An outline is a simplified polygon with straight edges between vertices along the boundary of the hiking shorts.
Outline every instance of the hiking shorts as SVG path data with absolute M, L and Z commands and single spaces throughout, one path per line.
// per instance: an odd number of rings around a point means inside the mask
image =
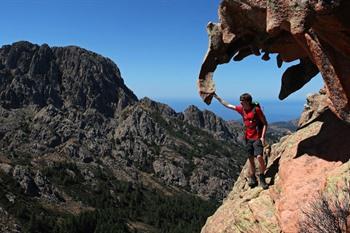
M 247 139 L 246 142 L 246 149 L 248 153 L 249 157 L 254 156 L 263 155 L 263 147 L 262 143 L 260 139 L 255 140 L 253 139 Z

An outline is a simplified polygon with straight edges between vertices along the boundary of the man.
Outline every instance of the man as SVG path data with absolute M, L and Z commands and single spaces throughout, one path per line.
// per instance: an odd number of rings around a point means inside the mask
M 266 183 L 264 174 L 266 167 L 263 157 L 263 146 L 265 143 L 265 136 L 268 124 L 264 115 L 260 107 L 253 104 L 251 95 L 247 93 L 242 94 L 240 97 L 240 101 L 241 105 L 237 106 L 230 104 L 222 99 L 214 92 L 214 97 L 222 104 L 226 107 L 236 111 L 242 115 L 245 128 L 245 135 L 246 147 L 249 157 L 249 170 L 248 185 L 251 187 L 255 187 L 258 183 L 255 174 L 255 167 L 254 156 L 256 156 L 259 163 L 260 173 L 258 176 L 260 185 L 263 189 L 267 189 L 269 187 Z M 263 126 L 261 130 L 259 126 L 261 123 Z

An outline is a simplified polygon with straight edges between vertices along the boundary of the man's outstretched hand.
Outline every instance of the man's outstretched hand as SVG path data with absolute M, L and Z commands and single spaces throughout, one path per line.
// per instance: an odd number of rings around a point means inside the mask
M 265 146 L 265 139 L 266 138 L 262 137 L 260 139 L 262 143 L 263 146 Z

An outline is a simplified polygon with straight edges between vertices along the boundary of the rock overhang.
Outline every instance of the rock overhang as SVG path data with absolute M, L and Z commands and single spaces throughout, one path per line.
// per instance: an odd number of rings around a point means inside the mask
M 217 65 L 227 63 L 232 60 L 239 61 L 250 55 L 262 56 L 262 60 L 270 60 L 269 54 L 276 54 L 277 65 L 280 69 L 283 62 L 289 62 L 299 60 L 299 64 L 291 66 L 283 73 L 279 99 L 285 99 L 292 93 L 300 89 L 315 76 L 320 72 L 323 77 L 329 102 L 329 107 L 340 119 L 350 122 L 350 68 L 350 15 L 346 13 L 350 11 L 350 2 L 343 0 L 332 1 L 314 0 L 291 0 L 287 1 L 275 0 L 223 0 L 218 9 L 220 23 L 209 23 L 207 27 L 209 38 L 209 47 L 200 70 L 198 84 L 200 95 L 207 104 L 211 102 L 215 88 L 213 74 Z

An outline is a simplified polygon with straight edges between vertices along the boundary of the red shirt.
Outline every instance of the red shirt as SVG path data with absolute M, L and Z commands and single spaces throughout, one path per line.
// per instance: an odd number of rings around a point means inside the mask
M 237 108 L 235 109 L 238 113 L 242 115 L 243 119 L 243 122 L 245 126 L 245 138 L 247 139 L 251 139 L 256 140 L 260 138 L 261 138 L 262 132 L 258 130 L 256 119 L 254 119 L 254 117 L 256 118 L 263 119 L 264 114 L 263 113 L 261 109 L 257 106 L 255 107 L 255 115 L 254 113 L 253 111 L 253 107 L 251 110 L 245 112 L 243 109 L 244 108 L 240 105 L 235 107 Z

